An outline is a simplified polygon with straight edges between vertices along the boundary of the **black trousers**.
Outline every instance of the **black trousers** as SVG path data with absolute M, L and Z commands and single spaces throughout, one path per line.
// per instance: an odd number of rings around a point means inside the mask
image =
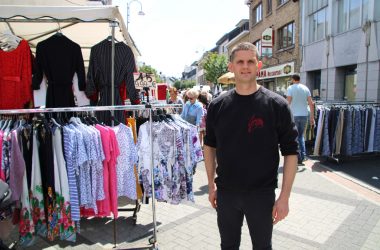
M 272 211 L 275 200 L 275 192 L 273 188 L 269 190 L 251 191 L 247 192 L 220 190 L 217 191 L 217 219 L 221 240 L 221 249 L 226 250 L 238 250 L 240 245 L 241 237 L 241 232 L 244 216 L 245 216 L 248 226 L 251 238 L 253 249 L 257 250 L 266 249 L 272 249 L 272 243 L 271 245 L 273 228 L 272 219 Z

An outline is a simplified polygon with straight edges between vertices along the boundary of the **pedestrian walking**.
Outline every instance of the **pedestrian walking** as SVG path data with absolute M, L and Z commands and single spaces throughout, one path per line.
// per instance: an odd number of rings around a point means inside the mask
M 197 101 L 199 94 L 198 90 L 194 89 L 189 89 L 186 93 L 188 100 L 185 104 L 182 113 L 181 112 L 181 117 L 185 120 L 199 128 L 203 112 L 203 108 L 201 103 Z
M 206 134 L 204 144 L 205 164 L 208 178 L 209 196 L 210 204 L 217 210 L 217 219 L 221 240 L 221 249 L 239 249 L 242 223 L 245 215 L 250 233 L 253 249 L 272 249 L 272 237 L 273 225 L 284 219 L 289 213 L 289 198 L 296 172 L 297 154 L 297 130 L 293 121 L 289 105 L 283 97 L 257 84 L 255 75 L 260 68 L 257 49 L 253 44 L 244 41 L 232 49 L 228 66 L 229 70 L 235 74 L 236 83 L 235 88 L 213 100 L 209 105 L 206 123 Z M 275 190 L 277 183 L 279 160 L 279 144 L 281 152 L 284 157 L 283 178 L 281 191 L 276 201 Z
M 206 128 L 207 110 L 208 106 L 209 102 L 208 103 L 207 92 L 206 94 L 202 94 L 202 93 L 198 96 L 198 100 L 202 105 L 203 106 L 202 109 L 203 111 L 200 124 L 199 127 L 199 137 L 201 146 L 203 149 L 203 145 L 204 137 L 206 133 Z
M 291 76 L 292 81 L 292 85 L 289 86 L 287 90 L 287 99 L 290 105 L 291 110 L 293 114 L 298 133 L 298 142 L 299 146 L 298 163 L 300 165 L 304 163 L 302 163 L 305 159 L 306 155 L 306 151 L 304 133 L 309 116 L 310 118 L 310 125 L 313 126 L 314 124 L 314 106 L 309 89 L 305 85 L 300 83 L 300 78 L 298 74 L 295 74 Z M 308 110 L 308 105 L 309 107 L 310 110 Z

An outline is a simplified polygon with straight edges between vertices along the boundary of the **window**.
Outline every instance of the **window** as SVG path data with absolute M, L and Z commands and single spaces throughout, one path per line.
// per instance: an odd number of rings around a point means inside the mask
M 272 0 L 267 0 L 267 14 L 270 14 L 272 11 Z
M 294 22 L 292 22 L 279 29 L 278 34 L 279 32 L 278 38 L 279 36 L 279 47 L 280 49 L 289 47 L 293 45 L 294 45 L 295 39 L 294 26 Z
M 278 4 L 279 6 L 286 3 L 287 2 L 289 1 L 287 0 L 278 0 Z
M 357 28 L 361 26 L 368 18 L 368 0 L 338 0 L 338 25 L 337 29 L 338 33 Z
M 380 1 L 375 1 L 375 8 L 374 6 L 375 12 L 375 20 L 380 20 Z
M 326 31 L 327 22 L 326 19 L 326 9 L 328 8 L 324 8 L 310 15 L 309 16 L 309 41 L 311 42 L 323 39 L 325 37 Z
M 254 8 L 253 9 L 253 13 L 252 11 L 253 18 L 252 16 L 253 24 L 255 24 L 261 21 L 262 19 L 262 3 L 260 3 Z
M 258 57 L 259 56 L 260 59 L 261 53 L 261 40 L 260 39 L 256 41 L 253 43 L 257 48 L 259 53 Z

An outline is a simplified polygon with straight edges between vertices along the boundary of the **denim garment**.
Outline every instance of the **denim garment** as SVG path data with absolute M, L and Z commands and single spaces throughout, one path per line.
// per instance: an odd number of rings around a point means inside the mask
M 377 108 L 376 110 L 376 114 L 374 136 L 374 145 L 373 147 L 374 151 L 380 151 L 380 108 Z
M 368 136 L 369 137 L 368 142 L 368 146 L 367 151 L 369 152 L 373 152 L 374 150 L 374 137 L 375 133 L 376 117 L 376 110 L 373 106 L 371 109 L 370 107 L 370 115 L 371 113 L 370 120 L 370 126 Z
M 352 154 L 357 154 L 362 152 L 363 139 L 362 130 L 362 120 L 361 111 L 358 109 L 354 109 L 353 125 L 352 148 Z
M 364 143 L 364 151 L 368 151 L 369 139 L 371 127 L 372 117 L 372 109 L 368 108 L 365 111 L 365 126 Z
M 322 136 L 322 156 L 330 156 L 331 150 L 330 152 L 329 137 L 329 117 L 330 111 L 329 109 L 325 109 L 325 115 L 323 131 Z
M 348 110 L 344 110 L 344 121 L 343 132 L 342 147 L 342 151 L 341 149 L 342 155 L 352 156 L 352 133 L 353 129 L 352 120 L 353 111 L 350 109 L 346 109 Z
M 305 158 L 306 154 L 305 143 L 304 133 L 307 121 L 308 121 L 308 117 L 306 116 L 294 116 L 295 125 L 296 125 L 298 133 L 298 138 L 297 138 L 299 146 L 298 160 L 301 161 Z
M 338 108 L 334 108 L 330 110 L 329 119 L 329 142 L 331 153 L 335 152 L 335 146 L 336 130 L 338 122 L 339 110 Z

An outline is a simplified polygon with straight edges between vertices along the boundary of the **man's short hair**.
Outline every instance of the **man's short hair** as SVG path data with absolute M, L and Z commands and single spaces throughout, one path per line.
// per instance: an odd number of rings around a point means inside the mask
M 249 42 L 242 42 L 233 47 L 233 49 L 231 51 L 230 58 L 230 62 L 232 62 L 234 58 L 237 51 L 245 50 L 248 51 L 254 51 L 257 59 L 259 55 L 258 50 L 256 46 Z
M 296 81 L 300 81 L 300 76 L 297 74 L 293 74 L 291 77 L 292 79 Z

